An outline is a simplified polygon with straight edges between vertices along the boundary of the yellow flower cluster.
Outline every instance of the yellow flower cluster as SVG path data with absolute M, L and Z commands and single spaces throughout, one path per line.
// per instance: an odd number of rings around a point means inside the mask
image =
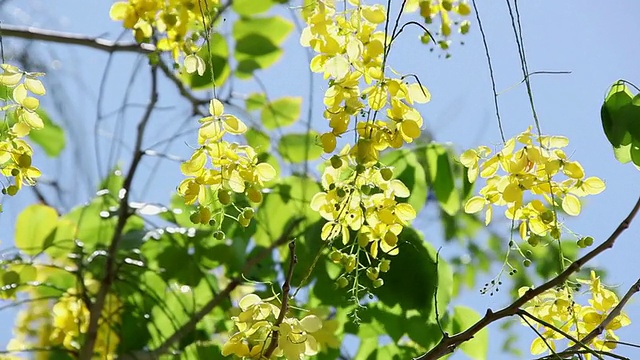
M 219 4 L 218 0 L 203 1 L 199 0 L 130 0 L 115 2 L 110 9 L 110 16 L 113 20 L 122 21 L 124 27 L 133 31 L 135 38 L 138 42 L 149 41 L 153 36 L 157 38 L 157 48 L 162 51 L 170 51 L 176 60 L 183 54 L 190 55 L 198 49 L 195 43 L 199 38 L 199 34 L 193 31 L 194 27 L 200 28 L 209 26 L 207 18 L 203 14 L 207 16 L 215 11 Z
M 46 300 L 37 300 L 29 303 L 29 307 L 18 315 L 14 329 L 15 336 L 7 346 L 7 350 L 18 352 L 28 350 L 34 346 L 28 343 L 34 338 L 38 339 L 36 347 L 60 345 L 69 350 L 76 351 L 80 349 L 83 335 L 87 332 L 90 313 L 85 303 L 77 294 L 76 289 L 68 289 L 57 301 L 51 309 L 51 303 Z M 99 324 L 95 348 L 95 353 L 101 355 L 100 359 L 115 359 L 119 340 L 115 326 L 120 323 L 121 304 L 116 295 L 110 294 L 106 298 L 104 311 Z M 86 285 L 95 291 L 96 281 L 90 281 Z M 47 353 L 43 352 L 44 357 L 36 358 L 47 358 Z
M 377 161 L 379 152 L 389 147 L 399 148 L 404 143 L 410 143 L 420 135 L 420 129 L 423 123 L 421 115 L 411 106 L 414 102 L 423 103 L 428 102 L 430 96 L 426 88 L 417 83 L 407 85 L 402 78 L 389 78 L 385 76 L 385 53 L 389 40 L 383 31 L 377 30 L 378 25 L 386 21 L 386 10 L 380 5 L 362 5 L 356 0 L 347 1 L 355 7 L 340 13 L 336 12 L 333 1 L 318 1 L 312 10 L 307 9 L 304 13 L 307 25 L 302 32 L 300 42 L 303 46 L 312 48 L 317 54 L 311 61 L 310 67 L 313 72 L 323 73 L 325 78 L 330 80 L 324 99 L 326 108 L 324 115 L 332 130 L 320 136 L 325 153 L 330 153 L 335 150 L 338 138 L 351 128 L 357 131 L 359 139 L 351 151 L 358 163 L 369 166 Z M 377 113 L 388 105 L 385 120 L 376 119 Z M 353 127 L 351 121 L 353 117 L 357 121 L 357 115 L 363 115 L 368 117 Z M 362 80 L 368 86 L 363 90 L 359 89 Z M 365 100 L 370 110 L 365 112 Z
M 297 318 L 285 316 L 281 324 L 275 326 L 276 320 L 280 314 L 280 308 L 273 303 L 276 298 L 261 299 L 257 294 L 247 294 L 239 302 L 240 313 L 232 318 L 238 331 L 230 337 L 223 347 L 222 356 L 234 355 L 238 357 L 253 359 L 262 359 L 264 353 L 272 340 L 272 331 L 278 331 L 278 343 L 272 356 L 276 358 L 284 357 L 288 360 L 296 360 L 315 355 L 325 347 L 339 347 L 340 343 L 334 335 L 338 325 L 337 320 L 322 320 L 318 315 L 310 314 L 299 320 Z
M 347 145 L 340 154 L 331 158 L 330 165 L 325 168 L 322 177 L 322 186 L 325 191 L 315 194 L 311 201 L 312 209 L 319 212 L 322 217 L 328 221 L 323 227 L 321 235 L 322 240 L 331 240 L 340 236 L 344 245 L 350 242 L 350 230 L 358 232 L 357 239 L 358 244 L 363 248 L 370 245 L 369 252 L 375 258 L 380 250 L 387 254 L 394 255 L 398 253 L 397 245 L 398 237 L 404 226 L 416 217 L 416 212 L 410 204 L 397 202 L 395 198 L 406 198 L 410 194 L 408 189 L 399 179 L 392 179 L 394 170 L 390 167 L 372 167 L 367 168 L 356 166 L 355 170 L 348 164 L 354 160 L 349 155 L 349 149 Z
M 187 178 L 181 182 L 178 188 L 178 194 L 184 198 L 186 204 L 193 204 L 197 201 L 200 205 L 198 212 L 191 218 L 194 223 L 208 224 L 212 219 L 211 204 L 218 203 L 224 206 L 232 203 L 231 193 L 244 193 L 251 202 L 259 204 L 262 200 L 262 190 L 267 182 L 273 180 L 276 175 L 275 169 L 269 164 L 259 162 L 255 151 L 251 146 L 228 142 L 222 139 L 225 134 L 240 135 L 246 132 L 247 128 L 245 124 L 235 116 L 224 113 L 224 106 L 219 100 L 213 99 L 210 103 L 209 109 L 211 115 L 200 119 L 200 127 L 198 133 L 199 148 L 195 150 L 190 159 L 181 164 L 181 171 Z M 239 212 L 238 221 L 243 226 L 248 226 L 253 215 L 253 209 L 246 208 Z
M 571 288 L 553 289 L 549 290 L 528 302 L 524 309 L 537 318 L 556 326 L 565 333 L 578 340 L 582 340 L 585 336 L 601 324 L 611 311 L 620 303 L 615 293 L 603 287 L 597 274 L 592 270 L 590 280 L 580 280 L 581 283 L 589 284 L 589 292 L 591 297 L 588 301 L 589 305 L 585 306 L 575 303 L 572 296 Z M 610 351 L 615 348 L 619 339 L 614 333 L 615 330 L 630 324 L 630 319 L 622 312 L 606 326 L 602 335 L 594 339 L 588 344 L 592 349 L 600 351 Z M 544 338 L 537 337 L 533 340 L 530 350 L 533 355 L 540 354 L 548 350 L 556 351 L 555 341 L 565 339 L 564 335 L 540 324 L 535 324 L 536 327 Z M 529 289 L 525 287 L 519 290 L 520 297 Z M 585 354 L 586 359 L 590 359 L 590 354 Z M 570 341 L 569 345 L 574 345 Z
M 561 231 L 556 215 L 555 208 L 558 204 L 568 215 L 577 216 L 581 210 L 580 197 L 597 194 L 603 191 L 605 187 L 604 181 L 596 177 L 585 178 L 583 167 L 576 161 L 571 161 L 562 149 L 568 145 L 568 139 L 561 136 L 544 136 L 538 137 L 532 134 L 530 126 L 526 131 L 507 141 L 502 150 L 490 157 L 491 150 L 485 146 L 465 151 L 460 157 L 460 161 L 468 170 L 468 180 L 473 183 L 479 175 L 486 179 L 486 185 L 479 191 L 480 195 L 470 198 L 465 205 L 465 212 L 470 213 L 477 213 L 485 209 L 485 221 L 487 225 L 491 222 L 493 214 L 493 205 L 506 206 L 505 216 L 509 219 L 520 222 L 519 231 L 521 238 L 535 245 L 541 236 L 550 235 L 555 239 L 559 239 Z M 525 193 L 540 197 L 529 201 L 524 200 Z M 557 181 L 552 178 L 562 175 L 566 176 L 565 180 Z M 516 151 L 516 144 L 523 145 Z M 498 174 L 501 169 L 505 175 Z
M 31 73 L 25 72 L 12 65 L 2 64 L 0 68 L 4 71 L 0 75 L 0 83 L 7 92 L 1 96 L 13 101 L 2 107 L 6 119 L 11 119 L 14 125 L 4 124 L 0 133 L 0 170 L 4 176 L 14 177 L 14 184 L 2 188 L 2 193 L 12 196 L 18 192 L 23 185 L 31 186 L 35 184 L 35 179 L 41 175 L 41 171 L 32 165 L 32 159 L 33 151 L 29 144 L 22 139 L 29 134 L 31 130 L 43 129 L 44 125 L 42 118 L 36 112 L 39 106 L 39 100 L 31 95 L 44 95 L 46 91 L 42 83 L 38 78 L 44 74 L 40 73 Z
M 85 303 L 76 293 L 75 289 L 70 289 L 64 294 L 53 307 L 52 311 L 53 319 L 53 330 L 51 334 L 50 340 L 52 344 L 60 344 L 70 350 L 80 350 L 81 344 L 79 341 L 81 337 L 88 329 L 90 313 Z M 109 294 L 106 299 L 103 313 L 99 322 L 95 346 L 95 354 L 101 354 L 101 358 L 108 359 L 116 359 L 116 352 L 119 342 L 119 338 L 115 330 L 115 325 L 120 323 L 121 304 L 116 295 Z

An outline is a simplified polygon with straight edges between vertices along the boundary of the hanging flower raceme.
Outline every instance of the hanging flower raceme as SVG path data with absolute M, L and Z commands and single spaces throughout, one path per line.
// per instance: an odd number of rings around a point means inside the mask
M 199 207 L 196 213 L 192 214 L 191 222 L 203 224 L 214 224 L 216 216 L 221 220 L 224 215 L 224 207 L 232 203 L 232 193 L 245 194 L 252 203 L 260 203 L 262 199 L 262 191 L 266 183 L 274 179 L 276 175 L 275 169 L 267 163 L 259 162 L 256 152 L 251 146 L 228 142 L 222 138 L 227 134 L 240 135 L 246 132 L 247 126 L 235 116 L 224 112 L 224 106 L 219 100 L 213 99 L 210 103 L 210 116 L 200 119 L 200 127 L 198 133 L 198 140 L 200 147 L 195 150 L 190 159 L 181 164 L 181 171 L 187 178 L 181 182 L 178 188 L 178 194 L 184 198 L 186 204 L 198 203 Z M 248 207 L 237 213 L 237 220 L 243 226 L 248 226 L 254 213 L 252 208 Z
M 589 305 L 581 305 L 576 303 L 573 291 L 570 287 L 564 287 L 557 289 L 551 289 L 534 298 L 524 306 L 524 310 L 537 318 L 550 324 L 554 324 L 563 332 L 578 340 L 582 340 L 588 334 L 599 326 L 603 321 L 618 304 L 619 300 L 615 293 L 608 289 L 604 288 L 595 272 L 591 270 L 591 278 L 587 280 L 577 280 L 581 283 L 589 285 Z M 610 351 L 616 348 L 618 337 L 614 331 L 630 324 L 630 320 L 624 312 L 620 312 L 605 328 L 602 334 L 584 345 L 598 351 Z M 566 338 L 560 332 L 530 320 L 528 324 L 523 321 L 523 325 L 534 325 L 543 338 L 537 337 L 533 340 L 530 350 L 532 354 L 537 355 L 548 351 L 552 353 L 556 351 L 556 342 Z M 521 297 L 529 288 L 524 287 L 518 291 Z M 584 354 L 586 359 L 591 359 L 591 354 Z M 570 340 L 568 346 L 575 345 Z
M 330 82 L 323 101 L 326 107 L 324 114 L 332 130 L 321 135 L 320 140 L 326 154 L 335 151 L 338 138 L 351 129 L 357 130 L 360 138 L 352 150 L 358 153 L 362 164 L 367 166 L 376 162 L 380 151 L 388 147 L 398 148 L 405 143 L 410 143 L 420 136 L 423 121 L 421 115 L 411 106 L 415 103 L 425 103 L 429 101 L 430 95 L 425 87 L 417 83 L 407 85 L 402 78 L 390 78 L 384 76 L 383 62 L 385 46 L 389 45 L 383 30 L 378 30 L 378 26 L 386 21 L 386 10 L 380 5 L 363 5 L 358 1 L 348 1 L 354 7 L 338 13 L 331 1 L 321 1 L 303 11 L 308 26 L 303 30 L 300 40 L 302 45 L 313 49 L 317 54 L 311 62 L 310 67 L 312 71 L 323 74 Z M 376 114 L 388 105 L 387 120 L 375 119 Z M 363 121 L 358 122 L 357 116 L 369 113 L 368 117 Z M 361 131 L 363 124 L 369 130 L 365 134 Z M 360 87 L 361 83 L 368 84 L 363 91 Z
M 38 114 L 39 100 L 32 95 L 40 96 L 47 93 L 42 83 L 38 78 L 45 74 L 39 73 L 31 73 L 23 71 L 14 66 L 7 64 L 1 64 L 2 73 L 0 75 L 0 85 L 5 86 L 8 91 L 3 96 L 7 98 L 7 103 L 2 108 L 10 122 L 5 124 L 0 131 L 0 171 L 4 176 L 14 179 L 13 184 L 2 186 L 2 193 L 12 196 L 16 194 L 24 185 L 32 187 L 35 183 L 35 179 L 41 176 L 40 170 L 32 165 L 33 150 L 29 144 L 23 140 L 33 130 L 41 130 L 44 126 L 44 122 Z
M 530 126 L 526 131 L 507 141 L 502 149 L 494 155 L 490 156 L 491 150 L 485 146 L 465 151 L 460 157 L 460 161 L 468 170 L 468 180 L 473 183 L 478 176 L 487 179 L 486 184 L 480 191 L 479 195 L 470 198 L 465 205 L 465 212 L 470 213 L 478 213 L 485 209 L 485 221 L 487 225 L 493 220 L 493 206 L 506 206 L 505 216 L 509 219 L 520 222 L 519 232 L 523 240 L 549 235 L 556 239 L 560 238 L 561 226 L 556 216 L 555 206 L 561 207 L 564 212 L 571 216 L 577 216 L 581 210 L 580 197 L 597 194 L 603 191 L 605 187 L 604 181 L 596 177 L 585 178 L 585 173 L 579 162 L 570 160 L 562 149 L 568 145 L 567 138 L 560 136 L 534 136 Z M 527 200 L 525 195 L 534 196 L 534 200 Z M 517 144 L 522 146 L 516 150 Z
M 281 309 L 275 304 L 277 297 L 262 299 L 256 294 L 247 294 L 238 303 L 240 313 L 232 318 L 238 331 L 233 334 L 223 346 L 222 356 L 234 355 L 241 358 L 258 359 L 263 359 L 264 352 L 268 349 L 273 338 L 273 331 L 278 331 L 278 342 L 272 354 L 272 358 L 285 358 L 289 360 L 303 359 L 315 355 L 321 350 L 330 347 L 339 347 L 340 343 L 334 334 L 338 323 L 334 320 L 324 320 L 315 314 L 309 314 L 300 319 L 285 315 L 281 323 L 276 325 Z

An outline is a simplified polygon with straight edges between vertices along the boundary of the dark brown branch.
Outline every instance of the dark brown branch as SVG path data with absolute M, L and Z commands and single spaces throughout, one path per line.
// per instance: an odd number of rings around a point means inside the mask
M 580 270 L 583 265 L 606 250 L 613 247 L 614 243 L 623 231 L 627 229 L 634 218 L 640 209 L 640 198 L 639 198 L 627 217 L 623 220 L 609 237 L 609 238 L 593 250 L 571 264 L 561 273 L 539 287 L 530 289 L 512 303 L 499 311 L 495 312 L 487 308 L 486 315 L 468 329 L 453 336 L 442 338 L 438 344 L 426 353 L 413 360 L 429 360 L 438 359 L 447 354 L 451 353 L 461 344 L 473 338 L 475 334 L 497 320 L 515 315 L 520 307 L 521 307 L 529 301 L 546 291 L 562 284 L 574 273 Z
M 145 43 L 117 42 L 96 37 L 86 36 L 86 35 L 42 29 L 33 27 L 25 27 L 2 23 L 0 26 L 0 35 L 7 37 L 13 37 L 31 40 L 37 40 L 55 43 L 65 44 L 78 45 L 109 52 L 132 52 L 145 54 L 157 51 L 154 45 Z
M 102 279 L 100 288 L 93 303 L 88 305 L 90 312 L 89 323 L 84 342 L 80 350 L 79 360 L 89 360 L 93 358 L 99 323 L 107 295 L 116 277 L 116 255 L 125 225 L 129 217 L 133 214 L 129 206 L 129 196 L 136 171 L 144 153 L 142 150 L 142 144 L 146 127 L 158 100 L 157 83 L 157 67 L 153 66 L 151 70 L 151 91 L 150 100 L 145 112 L 137 126 L 137 134 L 134 147 L 133 157 L 122 186 L 123 192 L 124 193 L 120 201 L 118 213 L 118 219 L 112 239 L 107 250 L 107 254 L 104 278 Z
M 280 327 L 289 308 L 289 295 L 294 268 L 297 262 L 297 258 L 295 254 L 295 240 L 293 240 L 289 243 L 290 257 L 290 262 L 289 267 L 282 289 L 282 301 L 279 315 L 274 324 L 275 328 Z M 263 355 L 265 359 L 269 359 L 277 347 L 279 338 L 279 330 L 272 330 L 271 337 L 271 342 Z

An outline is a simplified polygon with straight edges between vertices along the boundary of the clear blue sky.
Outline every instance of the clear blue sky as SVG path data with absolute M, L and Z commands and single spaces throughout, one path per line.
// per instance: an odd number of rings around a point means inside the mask
M 582 163 L 588 175 L 594 175 L 606 180 L 607 190 L 599 196 L 588 198 L 580 218 L 565 221 L 574 232 L 591 235 L 599 242 L 606 238 L 625 216 L 640 194 L 640 173 L 630 165 L 622 165 L 617 162 L 602 131 L 599 116 L 600 105 L 609 85 L 619 77 L 640 84 L 638 65 L 640 51 L 637 45 L 637 17 L 640 12 L 640 2 L 633 0 L 607 2 L 563 1 L 520 1 L 526 51 L 530 71 L 571 71 L 570 75 L 539 75 L 532 78 L 534 94 L 543 133 L 569 136 L 571 142 L 567 152 Z M 427 128 L 435 133 L 438 140 L 455 143 L 458 149 L 485 144 L 491 145 L 500 143 L 485 56 L 474 17 L 472 31 L 464 40 L 466 45 L 453 47 L 451 60 L 440 59 L 425 47 L 417 45 L 416 31 L 408 28 L 389 59 L 397 70 L 417 73 L 432 93 L 432 102 L 422 108 Z M 70 204 L 88 201 L 98 177 L 94 153 L 94 127 L 99 84 L 108 55 L 100 51 L 61 45 L 39 45 L 34 49 L 48 59 L 57 59 L 57 71 L 49 76 L 60 83 L 46 82 L 50 94 L 61 88 L 69 97 L 62 120 L 70 130 L 74 145 L 56 164 L 41 166 L 48 178 L 63 180 L 66 192 L 65 199 Z M 515 86 L 522 78 L 517 52 L 505 2 L 478 1 L 493 60 L 505 133 L 509 137 L 524 130 L 532 121 L 524 86 Z M 109 1 L 58 0 L 53 7 L 48 0 L 9 1 L 1 20 L 5 22 L 114 38 L 122 32 L 120 26 L 108 19 Z M 636 263 L 640 226 L 636 222 L 619 240 L 615 247 L 591 263 L 608 270 L 608 283 L 623 292 L 640 276 Z M 299 93 L 307 87 L 299 79 L 306 79 L 306 60 L 295 36 L 286 43 L 288 55 L 296 58 L 279 64 L 261 77 L 274 97 Z M 176 163 L 164 161 L 158 169 L 152 169 L 153 162 L 145 163 L 133 193 L 134 199 L 165 200 L 181 178 Z M 160 106 L 173 106 L 158 113 L 148 143 L 171 135 L 179 128 L 189 110 L 169 84 L 163 83 Z M 105 88 L 108 96 L 102 104 L 104 113 L 116 110 L 121 104 L 127 84 L 134 72 L 135 55 L 116 55 Z M 113 133 L 114 117 L 102 121 L 98 138 L 102 155 L 102 173 L 106 169 L 108 145 L 114 137 L 130 145 L 133 125 L 138 109 L 126 113 L 126 131 Z M 19 196 L 4 203 L 5 212 L 0 217 L 0 229 L 12 229 L 16 214 L 33 199 L 26 191 Z M 476 290 L 465 293 L 457 302 L 472 305 L 482 314 L 487 307 L 496 308 L 507 304 L 509 299 L 482 296 Z M 623 340 L 638 341 L 640 330 L 640 306 L 636 297 L 626 308 L 633 325 L 617 332 Z M 143 73 L 132 89 L 129 102 L 145 103 L 148 92 L 148 74 Z M 184 157 L 189 151 L 184 142 L 194 143 L 195 136 L 186 136 L 164 151 Z M 497 324 L 491 327 L 491 359 L 509 358 L 498 354 L 501 345 Z M 524 353 L 534 335 L 525 329 L 518 329 Z M 10 338 L 10 326 L 1 326 L 0 346 Z M 0 323 L 9 324 L 15 312 L 0 312 Z M 634 358 L 640 358 L 640 350 L 621 349 L 619 353 Z M 145 192 L 145 180 L 153 170 L 157 174 L 149 185 L 155 192 Z M 129 155 L 128 147 L 123 146 L 115 158 L 126 161 Z M 11 237 L 5 233 L 0 239 L 4 248 L 12 243 Z M 238 91 L 252 90 L 251 83 L 239 84 Z M 5 38 L 5 46 L 22 44 Z M 324 130 L 327 125 L 319 120 L 316 124 Z M 316 103 L 316 118 L 322 120 Z M 35 161 L 43 165 L 47 159 L 41 158 Z M 324 91 L 318 87 L 316 98 Z M 437 244 L 438 238 L 426 237 Z M 441 253 L 447 257 L 446 247 Z

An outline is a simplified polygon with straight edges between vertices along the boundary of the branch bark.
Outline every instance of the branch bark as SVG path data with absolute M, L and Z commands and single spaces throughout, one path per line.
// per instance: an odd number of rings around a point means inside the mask
M 603 252 L 612 247 L 617 239 L 628 227 L 640 209 L 640 197 L 628 215 L 605 241 L 596 248 L 571 264 L 561 273 L 539 287 L 530 289 L 522 296 L 509 305 L 495 312 L 490 309 L 487 310 L 483 318 L 466 330 L 450 337 L 443 337 L 437 345 L 426 353 L 413 360 L 429 360 L 438 359 L 453 352 L 459 345 L 473 338 L 475 334 L 492 323 L 503 318 L 512 316 L 517 314 L 518 310 L 529 301 L 546 291 L 564 283 L 572 274 L 576 272 L 589 261 Z
M 130 52 L 146 54 L 156 51 L 156 47 L 153 44 L 125 42 L 118 42 L 100 38 L 73 33 L 48 30 L 34 27 L 25 27 L 2 23 L 0 26 L 0 35 L 5 36 L 33 40 L 37 40 L 55 43 L 77 45 L 79 45 L 87 47 L 112 53 L 115 52 Z
M 80 350 L 79 357 L 80 360 L 89 360 L 93 358 L 99 323 L 105 304 L 106 297 L 110 290 L 116 276 L 116 255 L 125 225 L 132 213 L 129 204 L 129 196 L 131 188 L 136 171 L 144 153 L 142 150 L 142 144 L 146 127 L 150 119 L 158 100 L 157 83 L 157 67 L 153 66 L 151 70 L 151 91 L 150 100 L 145 112 L 137 126 L 137 134 L 134 147 L 134 151 L 132 160 L 123 183 L 123 195 L 120 201 L 118 213 L 118 219 L 114 233 L 108 248 L 107 253 L 104 278 L 102 279 L 100 288 L 93 303 L 87 305 L 90 311 L 89 323 L 84 342 Z

